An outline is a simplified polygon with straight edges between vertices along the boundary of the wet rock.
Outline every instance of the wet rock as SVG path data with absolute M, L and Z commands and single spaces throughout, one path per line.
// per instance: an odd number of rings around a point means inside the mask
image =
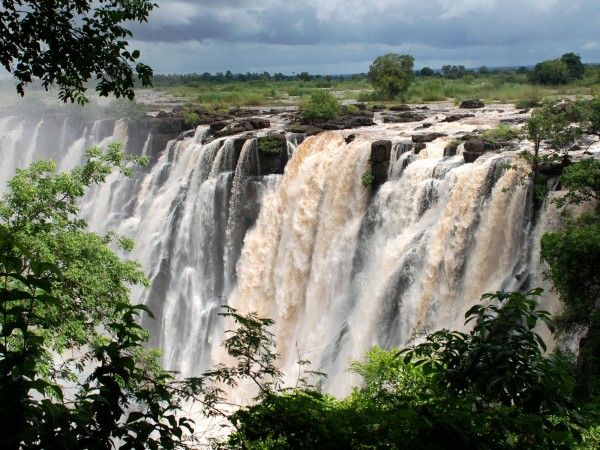
M 401 104 L 399 105 L 394 105 L 389 108 L 390 111 L 409 111 L 411 110 L 410 106 L 409 106 L 405 104 Z
M 478 152 L 483 153 L 486 149 L 485 142 L 482 138 L 472 137 L 466 141 L 464 145 L 465 151 L 474 152 Z
M 433 124 L 431 123 L 423 123 L 422 125 L 416 128 L 415 129 L 415 130 L 422 129 L 430 128 Z
M 416 143 L 414 147 L 414 152 L 415 154 L 419 154 L 421 150 L 425 149 L 426 147 L 426 143 L 424 142 L 418 142 L 420 143 Z
M 274 133 L 264 137 L 258 138 L 258 157 L 259 175 L 283 174 L 285 166 L 288 162 L 287 143 L 285 135 L 281 133 Z M 260 150 L 261 141 L 269 138 L 270 140 L 277 139 L 280 143 L 281 147 L 278 153 L 271 151 L 268 152 Z
M 412 135 L 411 139 L 412 139 L 413 142 L 418 143 L 422 143 L 431 142 L 440 137 L 442 137 L 446 135 L 442 133 L 427 133 L 429 134 L 424 134 Z
M 447 116 L 441 121 L 444 122 L 449 122 L 447 123 L 459 121 L 465 118 L 474 117 L 476 116 L 473 114 L 453 114 L 448 116 Z
M 373 174 L 373 180 L 371 184 L 373 190 L 375 190 L 387 181 L 390 162 L 388 159 L 388 161 L 384 161 L 376 164 L 372 164 L 371 171 L 372 176 Z
M 413 112 L 406 112 L 402 113 L 393 115 L 386 115 L 382 117 L 383 123 L 403 123 L 418 122 L 426 119 L 427 117 L 425 115 Z
M 375 164 L 386 161 L 389 161 L 391 156 L 392 142 L 389 140 L 378 140 L 371 143 L 371 161 Z
M 265 128 L 269 128 L 271 124 L 269 120 L 268 119 L 260 118 L 250 118 L 248 121 L 252 126 L 255 130 L 263 129 Z
M 459 145 L 459 141 L 451 141 L 444 149 L 443 156 L 446 157 L 455 156 L 457 153 L 457 149 Z
M 489 141 L 487 141 L 480 137 L 471 137 L 465 142 L 464 147 L 463 156 L 466 163 L 474 162 L 480 156 L 487 152 L 497 150 L 497 144 Z
M 219 121 L 215 121 L 211 123 L 210 122 L 209 128 L 210 126 L 211 131 L 215 132 L 216 131 L 220 131 L 230 124 L 230 121 L 221 120 Z
M 465 109 L 471 109 L 482 108 L 486 105 L 480 100 L 476 99 L 471 99 L 473 100 L 466 100 L 462 102 L 461 103 L 460 108 Z
M 152 128 L 154 134 L 163 134 L 178 133 L 183 130 L 183 120 L 175 118 L 169 118 L 165 120 L 157 120 Z
M 182 132 L 177 138 L 178 142 L 180 140 L 184 140 L 184 139 L 193 137 L 195 133 L 195 130 L 189 130 Z

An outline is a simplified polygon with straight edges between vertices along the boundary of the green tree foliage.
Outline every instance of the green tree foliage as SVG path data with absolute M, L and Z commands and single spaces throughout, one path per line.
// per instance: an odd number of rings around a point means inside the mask
M 564 306 L 558 321 L 560 328 L 568 334 L 578 333 L 581 337 L 576 375 L 576 396 L 579 401 L 600 403 L 600 383 L 597 376 L 600 369 L 600 276 L 597 271 L 600 261 L 600 207 L 598 201 L 600 197 L 600 160 L 584 159 L 564 169 L 561 179 L 564 187 L 568 189 L 567 193 L 555 202 L 560 206 L 566 208 L 565 213 L 568 217 L 563 228 L 543 235 L 541 241 L 541 257 L 550 266 L 544 275 L 553 282 L 554 288 L 559 294 Z M 579 205 L 588 201 L 595 206 L 594 210 L 575 217 L 570 209 L 572 205 Z
M 251 449 L 323 449 L 413 448 L 418 449 L 504 449 L 571 448 L 581 441 L 581 432 L 590 424 L 573 406 L 570 400 L 572 380 L 566 369 L 567 361 L 559 355 L 544 355 L 546 347 L 536 328 L 541 322 L 553 330 L 553 325 L 547 312 L 539 310 L 535 299 L 542 291 L 538 289 L 527 292 L 485 294 L 482 298 L 484 304 L 476 305 L 466 313 L 466 320 L 474 325 L 469 333 L 443 330 L 428 335 L 422 344 L 400 351 L 375 348 L 368 352 L 366 363 L 352 362 L 350 370 L 364 377 L 364 384 L 341 402 L 324 395 L 307 385 L 292 389 L 277 389 L 278 383 L 272 383 L 272 368 L 267 371 L 269 383 L 261 392 L 253 405 L 240 409 L 229 417 L 236 429 L 227 442 L 230 448 Z M 245 347 L 238 342 L 237 347 L 243 349 L 233 370 L 239 373 L 240 368 L 253 367 L 260 373 L 276 361 L 277 355 L 264 349 L 255 353 L 270 355 L 267 359 L 256 357 L 245 365 L 255 348 Z M 252 337 L 250 342 L 271 345 L 269 334 L 266 338 Z M 265 334 L 262 325 L 254 323 L 252 334 Z
M 560 59 L 566 64 L 569 73 L 569 77 L 573 80 L 578 80 L 582 78 L 584 74 L 585 70 L 585 65 L 583 64 L 579 55 L 571 52 L 562 55 Z
M 385 55 L 377 57 L 370 66 L 368 76 L 369 80 L 375 89 L 379 92 L 387 99 L 392 100 L 402 93 L 406 92 L 411 83 L 415 79 L 415 75 L 413 71 L 414 57 L 407 55 L 401 55 L 394 53 L 390 53 Z
M 435 73 L 434 72 L 431 68 L 427 67 L 423 67 L 420 71 L 420 76 L 431 76 Z
M 305 120 L 311 122 L 317 120 L 330 120 L 338 117 L 340 108 L 339 101 L 329 91 L 320 90 L 313 93 L 309 101 L 303 109 L 303 116 Z
M 585 67 L 579 55 L 572 53 L 567 53 L 558 59 L 548 60 L 537 64 L 529 75 L 531 81 L 536 84 L 553 85 L 565 84 L 582 78 L 585 71 Z
M 185 124 L 190 126 L 192 127 L 196 127 L 200 122 L 200 117 L 198 113 L 193 111 L 188 111 L 184 114 L 183 118 Z
M 549 264 L 550 268 L 547 274 L 553 282 L 555 288 L 559 293 L 565 305 L 560 322 L 567 330 L 587 329 L 595 323 L 600 323 L 598 300 L 600 296 L 600 274 L 598 270 L 600 262 L 600 221 L 598 216 L 587 214 L 575 219 L 567 220 L 564 228 L 558 231 L 544 234 L 541 241 L 542 248 L 541 257 Z
M 89 0 L 61 0 L 43 1 L 21 0 L 4 0 L 0 12 L 0 64 L 17 79 L 16 91 L 24 96 L 26 85 L 38 79 L 47 90 L 54 85 L 59 87 L 59 98 L 64 101 L 87 103 L 85 82 L 93 78 L 97 83 L 96 89 L 100 95 L 134 98 L 134 73 L 139 78 L 144 86 L 151 85 L 152 69 L 138 61 L 141 53 L 137 50 L 130 51 L 126 41 L 133 33 L 122 25 L 130 21 L 145 22 L 151 10 L 156 6 L 153 2 L 145 0 L 99 0 L 93 2 Z
M 550 102 L 541 107 L 534 110 L 526 123 L 528 137 L 533 143 L 533 154 L 526 152 L 522 153 L 530 163 L 531 169 L 527 176 L 531 178 L 535 193 L 534 200 L 539 206 L 547 193 L 546 180 L 539 176 L 539 168 L 541 164 L 568 158 L 568 151 L 582 134 L 582 128 L 586 127 L 589 121 L 590 102 L 580 100 L 573 102 L 566 101 L 561 103 Z M 542 157 L 539 153 L 544 142 L 549 152 Z
M 535 65 L 533 70 L 529 74 L 530 79 L 534 84 L 552 85 L 565 84 L 569 82 L 570 77 L 568 65 L 563 61 L 559 59 L 544 61 Z
M 465 66 L 461 65 L 444 65 L 441 70 L 444 77 L 450 79 L 457 79 L 461 78 L 465 76 L 470 72 L 465 69 Z
M 596 210 L 596 214 L 600 216 L 600 161 L 589 158 L 581 160 L 575 164 L 566 167 L 561 177 L 561 182 L 568 191 L 563 197 L 557 198 L 556 202 L 560 208 L 567 205 L 579 205 L 585 202 L 595 201 Z
M 18 170 L 0 204 L 0 404 L 0 443 L 2 448 L 54 449 L 111 448 L 119 441 L 123 448 L 174 448 L 182 446 L 181 437 L 190 424 L 186 418 L 177 418 L 178 399 L 169 385 L 170 375 L 158 366 L 156 353 L 143 348 L 149 334 L 136 323 L 136 316 L 147 309 L 142 305 L 134 306 L 129 303 L 129 285 L 146 285 L 147 281 L 138 264 L 118 258 L 110 246 L 131 249 L 131 242 L 113 234 L 102 236 L 86 231 L 86 223 L 78 217 L 78 201 L 88 187 L 102 182 L 116 167 L 128 176 L 132 173 L 121 145 L 114 144 L 105 154 L 95 147 L 87 151 L 88 163 L 68 173 L 55 174 L 53 163 L 41 161 L 26 169 Z

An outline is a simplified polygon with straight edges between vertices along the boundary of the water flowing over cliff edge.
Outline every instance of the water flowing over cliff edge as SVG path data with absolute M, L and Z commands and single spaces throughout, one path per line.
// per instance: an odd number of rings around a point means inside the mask
M 164 367 L 189 375 L 199 374 L 222 356 L 223 321 L 217 316 L 222 304 L 273 318 L 282 366 L 291 383 L 297 377 L 298 358 L 312 360 L 312 368 L 330 374 L 323 387 L 334 394 L 345 394 L 354 381 L 346 373 L 348 358 L 360 358 L 374 343 L 385 347 L 403 345 L 420 332 L 462 327 L 464 312 L 485 292 L 543 285 L 540 275 L 538 237 L 557 221 L 555 211 L 543 211 L 540 219 L 534 222 L 526 189 L 518 183 L 519 174 L 506 165 L 518 163 L 515 151 L 487 152 L 469 164 L 462 155 L 444 156 L 446 145 L 470 131 L 489 128 L 518 113 L 504 104 L 451 122 L 443 119 L 456 112 L 452 107 L 432 109 L 425 121 L 383 124 L 351 130 L 325 132 L 309 137 L 267 128 L 260 131 L 214 138 L 207 126 L 168 141 L 143 128 L 109 120 L 91 122 L 15 116 L 0 117 L 0 139 L 4 160 L 0 173 L 3 184 L 19 168 L 41 158 L 53 158 L 63 170 L 77 165 L 84 148 L 121 140 L 132 153 L 149 155 L 151 163 L 131 181 L 115 175 L 88 195 L 81 208 L 93 231 L 113 230 L 137 241 L 132 257 L 140 261 L 151 280 L 151 288 L 133 292 L 133 301 L 146 303 L 155 313 L 156 319 L 144 321 L 153 333 L 152 344 L 163 349 Z M 259 148 L 258 137 L 275 133 L 284 137 L 281 153 L 266 153 Z M 420 149 L 411 141 L 411 134 L 443 133 Z M 372 188 L 363 185 L 363 176 L 383 161 L 376 182 Z M 389 142 L 383 160 L 374 142 Z M 555 311 L 557 301 L 549 294 L 546 307 Z

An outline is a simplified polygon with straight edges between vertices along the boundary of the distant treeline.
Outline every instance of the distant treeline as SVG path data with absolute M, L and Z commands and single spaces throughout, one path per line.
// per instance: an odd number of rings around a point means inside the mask
M 367 74 L 337 75 L 313 75 L 306 72 L 290 75 L 285 75 L 281 73 L 270 74 L 269 72 L 265 71 L 261 73 L 234 73 L 229 71 L 212 74 L 207 72 L 200 74 L 196 73 L 188 74 L 166 74 L 154 75 L 153 80 L 154 87 L 167 86 L 188 85 L 192 83 L 223 84 L 236 82 L 277 81 L 308 81 L 322 79 L 326 81 L 350 79 L 355 80 L 359 80 L 366 79 Z
M 415 71 L 415 75 L 419 77 L 434 77 L 448 79 L 458 79 L 468 76 L 476 77 L 491 75 L 527 75 L 527 80 L 533 84 L 547 84 L 552 85 L 563 84 L 582 79 L 586 66 L 593 70 L 597 70 L 597 65 L 583 64 L 579 55 L 572 53 L 566 53 L 559 58 L 541 62 L 531 67 L 522 66 L 516 67 L 489 68 L 485 65 L 475 69 L 468 69 L 463 65 L 445 65 L 440 69 L 433 69 L 426 67 Z M 304 71 L 298 74 L 286 75 L 279 73 L 271 74 L 267 71 L 260 73 L 234 73 L 229 71 L 212 74 L 208 72 L 187 74 L 166 74 L 154 75 L 152 84 L 156 87 L 163 87 L 187 85 L 194 88 L 194 84 L 225 84 L 239 82 L 305 81 L 322 80 L 327 82 L 348 80 L 359 81 L 367 79 L 367 73 L 328 75 L 314 75 Z

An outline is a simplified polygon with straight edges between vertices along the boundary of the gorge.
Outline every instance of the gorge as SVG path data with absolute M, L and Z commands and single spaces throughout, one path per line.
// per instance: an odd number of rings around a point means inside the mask
M 132 303 L 143 302 L 155 313 L 156 320 L 143 320 L 152 333 L 152 345 L 162 349 L 164 366 L 185 376 L 197 375 L 224 356 L 220 347 L 226 325 L 217 314 L 224 303 L 243 312 L 253 311 L 275 320 L 275 332 L 283 370 L 291 384 L 297 378 L 298 358 L 312 361 L 311 368 L 329 374 L 323 384 L 324 390 L 342 396 L 355 382 L 346 372 L 349 358 L 359 359 L 374 344 L 386 347 L 403 345 L 420 334 L 445 327 L 461 329 L 465 311 L 485 292 L 541 286 L 546 288 L 545 307 L 553 312 L 559 305 L 542 278 L 539 257 L 539 236 L 561 220 L 551 205 L 544 205 L 538 217 L 534 215 L 532 203 L 518 171 L 507 166 L 523 164 L 517 153 L 530 144 L 526 141 L 467 157 L 464 150 L 467 133 L 493 128 L 502 122 L 519 124 L 528 114 L 509 105 L 494 105 L 465 112 L 448 103 L 420 108 L 412 118 L 375 111 L 374 125 L 320 132 L 290 127 L 288 115 L 273 111 L 260 115 L 263 124 L 252 132 L 231 126 L 231 135 L 209 124 L 185 131 L 169 118 L 135 122 L 107 119 L 89 121 L 71 116 L 54 118 L 5 113 L 0 120 L 0 143 L 5 154 L 0 176 L 3 185 L 16 169 L 43 157 L 54 159 L 62 171 L 78 164 L 85 148 L 117 141 L 124 142 L 129 152 L 148 155 L 151 163 L 130 181 L 116 175 L 90 192 L 82 205 L 82 212 L 94 232 L 114 231 L 134 239 L 137 247 L 128 257 L 139 260 L 151 281 L 150 289 L 133 291 Z M 261 138 L 272 134 L 281 144 L 281 153 L 261 150 Z

